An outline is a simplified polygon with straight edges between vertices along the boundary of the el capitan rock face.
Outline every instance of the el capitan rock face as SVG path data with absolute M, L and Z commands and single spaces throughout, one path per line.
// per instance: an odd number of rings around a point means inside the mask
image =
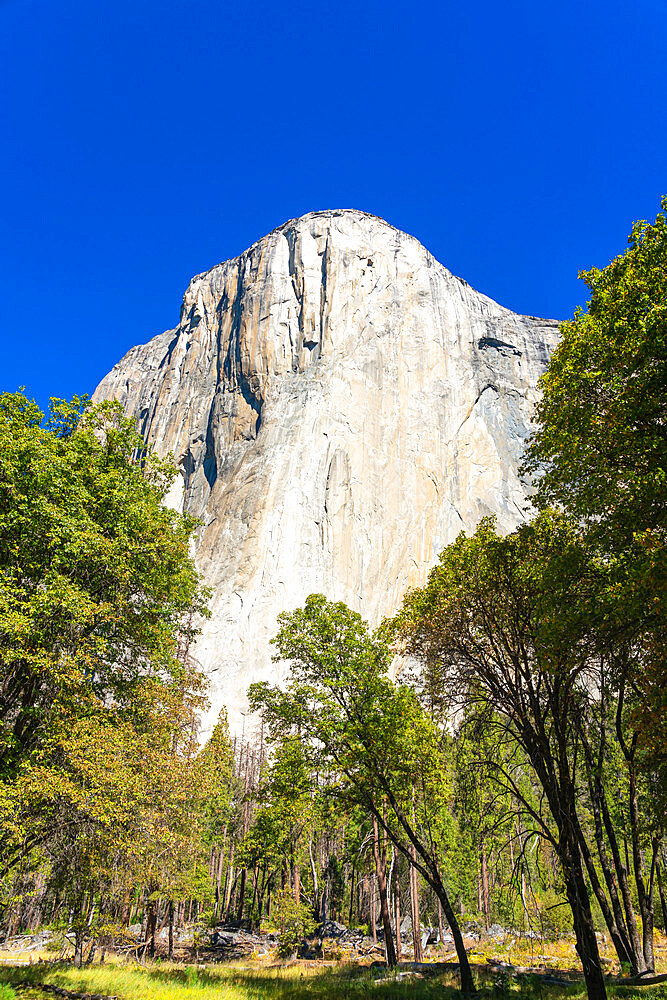
M 295 608 L 313 591 L 344 601 L 374 623 L 396 610 L 407 587 L 422 584 L 439 551 L 463 529 L 472 530 L 483 515 L 494 513 L 503 530 L 511 530 L 523 517 L 527 497 L 517 471 L 540 376 L 558 336 L 557 322 L 516 315 L 480 294 L 437 262 L 416 239 L 367 214 L 348 210 L 313 213 L 279 227 L 240 256 L 193 278 L 185 294 L 179 326 L 128 352 L 96 389 L 94 399 L 117 398 L 158 453 L 173 452 L 182 473 L 169 498 L 202 519 L 195 557 L 204 582 L 213 588 L 212 613 L 194 652 L 212 679 L 210 725 L 222 704 L 228 705 L 232 727 L 239 728 L 248 683 L 282 676 L 281 667 L 270 662 L 278 612 Z

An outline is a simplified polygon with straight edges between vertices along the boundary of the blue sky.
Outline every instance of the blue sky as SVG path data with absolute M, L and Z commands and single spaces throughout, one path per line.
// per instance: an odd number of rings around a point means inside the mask
M 0 99 L 3 145 L 0 161 L 0 290 L 2 294 L 2 389 L 25 388 L 39 400 L 90 391 L 128 348 L 177 323 L 182 294 L 191 276 L 240 251 L 289 218 L 317 209 L 352 207 L 376 214 L 419 238 L 440 261 L 480 290 L 519 312 L 566 319 L 586 295 L 576 271 L 605 263 L 623 249 L 633 219 L 654 217 L 667 184 L 667 0 L 537 3 L 376 2 L 291 3 L 188 0 L 0 0 Z

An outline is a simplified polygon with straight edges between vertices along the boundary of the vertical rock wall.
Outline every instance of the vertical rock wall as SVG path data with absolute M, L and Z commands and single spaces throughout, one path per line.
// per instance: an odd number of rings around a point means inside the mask
M 484 514 L 495 513 L 502 529 L 510 531 L 523 516 L 527 498 L 517 470 L 536 395 L 536 383 L 557 340 L 557 322 L 516 315 L 476 291 L 437 262 L 418 241 L 376 218 L 354 210 L 313 213 L 273 231 L 240 256 L 194 278 L 185 293 L 179 326 L 130 351 L 96 389 L 95 399 L 118 398 L 160 455 L 172 451 L 182 472 L 169 500 L 202 518 L 196 559 L 205 583 L 213 588 L 212 619 L 206 623 L 195 654 L 212 677 L 212 721 L 225 703 L 233 726 L 240 726 L 248 682 L 281 676 L 281 667 L 270 662 L 278 612 L 295 607 L 312 591 L 347 603 L 375 623 L 398 607 L 405 589 L 423 582 L 439 551 L 463 529 L 472 530 Z

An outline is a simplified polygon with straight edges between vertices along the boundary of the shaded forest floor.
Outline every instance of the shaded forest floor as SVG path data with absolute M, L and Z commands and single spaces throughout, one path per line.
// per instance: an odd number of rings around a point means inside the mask
M 21 967 L 0 967 L 0 983 L 13 986 L 20 1000 L 45 1000 L 69 991 L 78 996 L 116 997 L 120 1000 L 344 1000 L 361 1000 L 372 997 L 376 1000 L 449 1000 L 460 998 L 456 973 L 424 976 L 400 970 L 397 977 L 387 977 L 383 970 L 341 963 L 322 968 L 321 964 L 301 962 L 286 966 L 176 966 L 162 963 L 146 966 L 114 962 L 77 969 L 68 963 L 41 964 Z M 537 977 L 510 975 L 479 966 L 476 970 L 481 996 L 533 1000 L 556 1000 L 567 997 L 586 997 L 582 982 L 565 985 L 549 982 Z M 667 1000 L 667 982 L 649 986 L 609 985 L 609 998 L 643 998 L 647 1000 Z M 11 993 L 4 994 L 0 985 L 0 999 L 11 1000 Z

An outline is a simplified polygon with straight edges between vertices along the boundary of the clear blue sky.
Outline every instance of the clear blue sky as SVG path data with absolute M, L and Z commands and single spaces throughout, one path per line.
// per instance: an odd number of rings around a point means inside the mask
M 376 214 L 419 238 L 446 266 L 506 306 L 521 312 L 565 319 L 586 294 L 575 273 L 622 252 L 633 219 L 654 217 L 667 187 L 667 0 L 561 0 L 551 3 L 343 0 L 333 2 L 188 0 L 0 0 L 0 103 L 2 117 L 0 267 L 2 302 L 2 390 L 24 385 L 39 400 L 91 390 L 128 348 L 177 323 L 181 296 L 191 276 L 240 251 L 285 220 L 319 208 L 352 207 Z

